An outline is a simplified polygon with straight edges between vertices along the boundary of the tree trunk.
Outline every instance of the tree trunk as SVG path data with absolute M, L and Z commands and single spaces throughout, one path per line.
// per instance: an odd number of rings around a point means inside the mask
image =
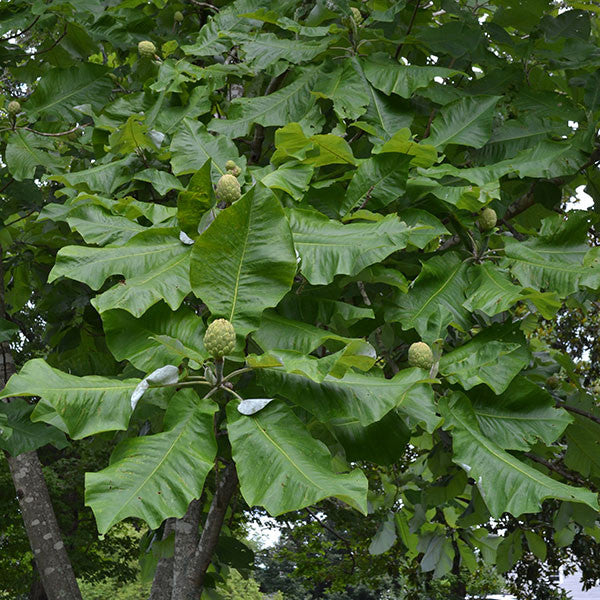
M 227 509 L 233 495 L 237 488 L 238 480 L 235 465 L 232 460 L 223 470 L 218 480 L 212 502 L 198 543 L 193 556 L 186 571 L 186 576 L 177 596 L 173 595 L 172 600 L 196 600 L 200 597 L 203 587 L 206 572 L 211 562 L 219 537 Z
M 173 565 L 174 561 L 173 557 L 164 557 L 159 559 L 155 572 L 150 595 L 149 600 L 171 600 L 173 585 Z M 166 540 L 174 530 L 176 519 L 170 518 L 166 520 L 162 540 Z
M 21 513 L 40 579 L 48 600 L 83 600 L 68 556 L 65 548 L 38 457 L 36 451 L 31 451 L 13 457 L 5 452 L 16 491 Z M 11 375 L 15 373 L 14 360 L 9 346 L 7 342 L 0 344 L 0 386 L 3 388 Z M 0 246 L 0 317 L 5 318 L 3 252 Z
M 6 455 L 18 498 L 20 509 L 41 581 L 44 589 L 49 600 L 81 600 L 81 595 L 62 538 L 43 475 L 42 468 L 36 452 L 27 452 L 14 457 Z
M 176 520 L 175 527 L 175 535 L 173 571 L 173 583 L 172 598 L 180 598 L 185 584 L 186 571 L 189 567 L 194 556 L 199 539 L 199 527 L 202 507 L 199 500 L 193 500 L 190 504 L 186 513 L 183 518 Z
M 150 600 L 196 600 L 201 597 L 205 574 L 211 562 L 230 501 L 237 488 L 238 480 L 235 465 L 232 461 L 222 470 L 201 535 L 198 533 L 201 514 L 201 503 L 198 499 L 191 502 L 185 515 L 180 519 L 174 520 L 175 539 L 174 558 L 160 560 L 155 573 Z

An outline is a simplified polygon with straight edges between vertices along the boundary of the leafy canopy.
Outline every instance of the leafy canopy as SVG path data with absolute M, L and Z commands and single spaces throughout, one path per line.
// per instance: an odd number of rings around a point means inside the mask
M 9 381 L 1 397 L 39 398 L 34 408 L 19 399 L 0 406 L 1 445 L 8 453 L 114 431 L 119 440 L 109 466 L 86 476 L 86 497 L 102 534 L 125 517 L 139 517 L 155 529 L 168 517 L 181 517 L 192 499 L 199 498 L 216 460 L 236 462 L 243 500 L 276 516 L 332 497 L 359 511 L 382 510 L 383 517 L 371 551 L 382 553 L 399 541 L 426 571 L 442 577 L 456 565 L 475 569 L 477 553 L 508 568 L 523 549 L 520 529 L 499 546 L 483 526 L 492 518 L 538 512 L 547 498 L 565 503 L 576 526 L 592 528 L 600 466 L 594 455 L 598 411 L 563 355 L 530 336 L 538 314 L 550 320 L 565 301 L 581 305 L 595 301 L 600 284 L 597 249 L 587 243 L 597 212 L 564 210 L 564 204 L 582 184 L 597 199 L 597 122 L 600 111 L 596 7 L 589 3 L 440 2 L 370 1 L 365 3 L 238 0 L 213 7 L 199 3 L 126 0 L 102 3 L 52 2 L 5 2 L 0 21 L 5 77 L 1 181 L 7 319 L 0 322 L 2 338 L 18 344 L 19 315 L 33 306 L 46 326 L 47 348 Z M 237 347 L 222 365 L 210 358 L 201 341 L 207 324 L 218 317 L 230 320 L 237 331 Z M 367 463 L 404 466 L 392 500 L 360 470 Z M 217 202 L 214 189 L 233 160 L 243 196 L 232 204 Z M 432 346 L 435 363 L 430 371 L 407 366 L 407 347 L 418 340 Z M 481 232 L 476 220 L 486 206 L 497 212 L 498 226 Z M 563 369 L 560 388 L 546 389 L 546 377 Z M 136 51 L 143 39 L 154 43 L 156 56 Z M 22 109 L 16 116 L 6 108 L 17 97 Z M 538 538 L 528 537 L 530 550 L 540 552 Z M 220 385 L 223 375 L 235 389 Z

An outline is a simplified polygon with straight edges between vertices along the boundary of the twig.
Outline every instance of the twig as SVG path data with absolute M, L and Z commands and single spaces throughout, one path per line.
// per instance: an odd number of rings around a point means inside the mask
M 38 56 L 39 55 L 50 51 L 55 48 L 66 35 L 67 33 L 67 25 L 66 23 L 63 31 L 61 35 L 55 40 L 51 46 L 43 50 L 41 50 L 35 53 L 34 56 Z
M 245 367 L 234 371 L 230 373 L 222 379 L 222 383 L 224 383 L 228 381 L 236 376 L 249 372 L 253 371 L 253 368 L 249 367 Z
M 503 218 L 506 222 L 521 213 L 534 204 L 534 195 L 535 183 L 532 183 L 529 188 L 528 191 L 509 206 Z
M 239 400 L 242 401 L 244 400 L 239 394 L 232 389 L 228 387 L 222 385 L 220 389 L 229 393 Z
M 52 137 L 58 137 L 66 135 L 73 133 L 78 130 L 91 125 L 91 123 L 87 123 L 78 125 L 71 129 L 66 131 L 53 133 L 43 132 L 34 129 L 27 126 L 18 128 L 23 129 L 31 132 L 41 136 Z
M 443 251 L 453 246 L 457 245 L 460 241 L 460 236 L 456 235 L 454 235 L 449 238 L 439 247 L 438 251 Z
M 253 140 L 251 144 L 250 162 L 256 164 L 260 159 L 262 151 L 262 146 L 264 139 L 264 127 L 256 123 Z M 288 70 L 286 70 L 276 77 L 272 78 L 267 87 L 264 96 L 267 96 L 276 90 L 287 74 Z
M 550 470 L 555 472 L 571 482 L 576 483 L 583 486 L 588 486 L 589 484 L 578 477 L 570 473 L 561 467 L 529 452 L 525 452 L 524 455 L 533 461 L 544 466 Z
M 21 36 L 29 30 L 36 24 L 40 17 L 40 15 L 38 15 L 32 22 L 31 24 L 24 29 L 17 33 L 7 34 L 6 36 L 0 37 L 0 41 L 6 41 L 17 36 Z
M 597 416 L 583 409 L 566 404 L 562 402 L 560 402 L 556 405 L 563 408 L 570 412 L 583 416 L 591 420 L 596 423 L 600 424 L 600 417 Z
M 349 554 L 352 561 L 352 567 L 348 574 L 352 574 L 354 571 L 356 566 L 356 562 L 353 550 L 350 541 L 337 532 L 326 523 L 319 518 L 312 510 L 307 507 L 306 506 L 305 510 L 321 527 L 329 532 L 346 545 Z
M 420 4 L 420 0 L 417 0 L 406 32 L 403 41 L 399 45 L 396 50 L 394 57 L 397 60 L 403 48 L 405 39 L 410 33 L 412 29 Z
M 188 0 L 194 5 L 203 7 L 208 8 L 218 13 L 219 9 L 215 6 L 209 3 L 196 0 Z
M 22 220 L 27 218 L 37 211 L 36 209 L 30 211 L 24 215 L 8 223 L 1 226 L 0 229 L 4 229 L 11 226 L 16 223 Z
M 386 362 L 390 367 L 394 375 L 400 372 L 400 370 L 397 364 L 383 342 L 381 327 L 377 327 L 374 332 L 376 341 L 377 348 L 380 354 L 385 358 Z M 363 281 L 357 281 L 357 287 L 358 287 L 364 302 L 368 306 L 372 306 L 372 303 L 367 293 Z
M 512 234 L 514 238 L 520 241 L 522 241 L 526 239 L 526 238 L 527 237 L 520 233 L 514 228 L 510 222 L 508 222 L 505 218 L 501 218 L 500 221 Z
M 0 194 L 4 192 L 14 181 L 14 178 L 11 177 L 7 183 L 0 188 Z

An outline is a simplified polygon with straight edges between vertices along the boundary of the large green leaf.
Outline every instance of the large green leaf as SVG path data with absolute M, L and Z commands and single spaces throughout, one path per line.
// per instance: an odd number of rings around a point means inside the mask
M 458 383 L 466 390 L 483 383 L 487 385 L 497 394 L 503 393 L 514 378 L 529 362 L 531 357 L 524 336 L 508 327 L 497 324 L 484 330 L 467 343 L 444 355 L 440 360 L 439 366 L 440 372 L 452 383 Z
M 0 402 L 0 447 L 13 456 L 35 450 L 47 444 L 51 444 L 57 448 L 61 449 L 68 445 L 64 433 L 52 426 L 41 423 L 33 423 L 30 418 L 35 406 L 20 398 L 12 398 L 10 402 Z M 9 436 L 5 435 L 6 431 L 10 432 Z
M 240 415 L 232 402 L 227 407 L 227 427 L 232 446 L 232 452 L 237 468 L 242 494 L 249 506 L 261 505 L 273 516 L 310 506 L 325 498 L 336 497 L 366 514 L 367 510 L 366 496 L 368 485 L 366 477 L 358 469 L 348 473 L 338 473 L 334 470 L 331 457 L 325 445 L 311 436 L 303 424 L 286 405 L 280 402 L 273 402 L 253 416 Z
M 209 355 L 204 351 L 203 342 L 204 325 L 202 319 L 186 308 L 182 307 L 173 312 L 165 303 L 161 302 L 152 307 L 137 319 L 130 313 L 123 310 L 111 310 L 101 313 L 107 344 L 116 360 L 129 360 L 135 367 L 144 372 L 150 372 L 166 364 L 179 365 L 185 357 L 191 357 L 200 363 Z
M 236 1 L 221 7 L 219 11 L 208 19 L 206 24 L 201 28 L 195 43 L 181 47 L 184 52 L 197 56 L 212 56 L 225 51 L 233 45 L 229 38 L 251 30 L 256 24 L 244 15 L 260 7 L 262 3 L 258 0 L 236 0 Z
M 491 135 L 492 120 L 496 105 L 501 98 L 498 96 L 475 96 L 462 98 L 442 108 L 439 114 L 434 120 L 431 127 L 431 136 L 428 142 L 437 147 L 444 148 L 448 143 L 459 144 L 479 148 L 487 142 Z
M 461 71 L 435 66 L 428 66 L 406 65 L 393 60 L 386 53 L 375 53 L 363 61 L 363 67 L 366 77 L 373 86 L 386 94 L 394 93 L 409 99 L 415 91 L 428 86 L 436 77 L 447 78 L 459 73 Z
M 126 310 L 137 316 L 143 314 L 148 308 L 162 299 L 174 310 L 178 308 L 184 298 L 190 290 L 189 278 L 188 274 L 190 249 L 179 241 L 178 231 L 173 229 L 151 229 L 137 234 L 124 245 L 99 248 L 75 246 L 66 246 L 59 251 L 56 263 L 49 276 L 50 283 L 62 276 L 84 282 L 95 290 L 99 289 L 107 278 L 115 274 L 122 274 L 125 279 L 97 297 L 94 303 L 99 312 L 119 308 Z
M 301 258 L 301 271 L 310 283 L 317 285 L 330 283 L 337 274 L 355 275 L 368 266 L 405 247 L 409 240 L 411 229 L 395 215 L 389 215 L 377 222 L 341 224 L 314 210 L 300 209 L 292 209 L 287 212 L 294 239 L 294 244 Z
M 27 111 L 30 118 L 35 118 L 42 115 L 62 118 L 69 122 L 73 116 L 78 117 L 82 116 L 73 108 L 82 104 L 89 104 L 95 109 L 103 108 L 106 98 L 110 95 L 112 88 L 112 82 L 107 76 L 109 71 L 105 66 L 85 62 L 65 69 L 54 68 L 41 78 L 27 103 Z
M 213 421 L 216 404 L 208 400 L 200 400 L 192 390 L 182 390 L 172 397 L 164 419 L 164 430 L 160 433 L 126 440 L 117 446 L 112 454 L 110 466 L 96 473 L 87 473 L 85 501 L 95 514 L 99 532 L 103 534 L 114 524 L 128 517 L 137 517 L 145 520 L 152 529 L 156 529 L 164 519 L 171 517 L 182 517 L 192 499 L 200 497 L 206 476 L 213 467 L 216 450 Z
M 506 239 L 506 265 L 510 267 L 511 272 L 524 286 L 540 290 L 554 291 L 562 297 L 577 291 L 582 280 L 595 288 L 600 282 L 600 270 L 597 265 L 583 266 L 584 259 L 590 248 L 585 242 L 585 235 L 591 223 L 587 214 L 582 211 L 577 214 L 570 213 L 568 220 L 552 217 L 544 221 L 540 236 L 521 241 Z
M 318 74 L 313 68 L 308 68 L 293 81 L 281 89 L 268 95 L 251 98 L 238 98 L 233 101 L 227 119 L 215 119 L 209 123 L 208 129 L 228 136 L 241 137 L 247 134 L 254 123 L 264 126 L 282 126 L 289 122 L 300 121 L 314 105 L 316 99 L 311 93 L 311 88 Z
M 474 389 L 469 395 L 481 432 L 503 449 L 527 451 L 539 440 L 549 445 L 562 435 L 565 429 L 573 420 L 565 410 L 555 408 L 552 396 L 542 388 L 523 377 L 516 377 L 501 395 L 497 396 L 491 394 L 482 387 Z
M 298 64 L 309 61 L 326 50 L 337 39 L 334 35 L 320 40 L 305 40 L 281 38 L 272 33 L 261 33 L 253 35 L 236 35 L 235 42 L 240 45 L 245 61 L 257 70 L 263 69 L 279 60 L 284 60 L 289 63 Z
M 566 466 L 580 473 L 586 477 L 593 476 L 597 478 L 600 474 L 600 454 L 598 450 L 598 441 L 600 437 L 600 424 L 586 416 L 573 414 L 573 422 L 566 428 L 566 438 L 568 442 L 567 450 L 564 459 Z M 594 400 L 588 396 L 570 398 L 570 404 L 599 418 L 600 412 Z
M 258 184 L 238 201 L 220 213 L 211 225 L 197 240 L 193 248 L 190 275 L 194 293 L 207 305 L 213 315 L 224 317 L 233 323 L 238 334 L 244 335 L 258 326 L 258 319 L 264 309 L 275 306 L 291 287 L 296 270 L 296 260 L 290 230 L 281 205 L 269 190 Z
M 353 177 L 348 187 L 346 195 L 340 208 L 340 214 L 344 215 L 350 211 L 360 206 L 365 206 L 372 210 L 380 209 L 391 203 L 403 194 L 408 176 L 408 167 L 412 159 L 410 155 L 386 153 L 374 156 L 362 162 Z
M 348 371 L 341 379 L 327 375 L 320 384 L 302 375 L 290 374 L 275 368 L 258 370 L 257 376 L 260 383 L 270 394 L 279 394 L 288 398 L 313 414 L 321 421 L 325 422 L 339 419 L 356 418 L 363 427 L 379 421 L 392 409 L 398 407 L 417 422 L 422 421 L 430 428 L 439 422 L 433 405 L 430 382 L 425 371 L 418 369 L 405 369 L 389 380 L 379 376 Z
M 228 160 L 233 160 L 239 163 L 238 152 L 232 141 L 225 136 L 216 136 L 209 133 L 201 122 L 185 118 L 177 129 L 170 146 L 172 170 L 175 175 L 193 173 L 197 171 L 210 159 L 212 165 L 213 175 L 220 176 L 226 173 L 225 164 Z
M 454 458 L 454 462 L 463 467 L 476 483 L 493 518 L 498 518 L 506 511 L 515 516 L 539 511 L 543 499 L 554 498 L 566 501 L 584 503 L 596 510 L 599 509 L 596 494 L 585 489 L 569 486 L 554 480 L 505 451 L 493 441 L 482 434 L 477 422 L 476 416 L 467 399 L 458 393 L 448 398 L 443 398 L 440 403 L 440 410 L 445 419 L 446 425 L 452 431 Z
M 382 465 L 394 464 L 402 455 L 410 438 L 410 431 L 402 419 L 401 415 L 396 410 L 392 410 L 379 421 L 368 426 L 362 426 L 358 419 L 350 418 L 335 420 L 330 423 L 334 434 L 343 446 L 346 454 L 346 458 L 351 461 L 366 460 Z
M 385 314 L 388 320 L 399 322 L 406 331 L 414 327 L 425 341 L 431 342 L 439 337 L 448 325 L 453 325 L 463 329 L 468 327 L 468 313 L 463 307 L 465 289 L 468 284 L 467 275 L 468 267 L 457 253 L 447 253 L 442 256 L 436 255 L 427 261 L 407 294 L 398 293 L 394 299 L 394 305 L 389 307 Z
M 357 119 L 366 112 L 371 97 L 364 85 L 364 81 L 357 72 L 350 59 L 333 62 L 325 65 L 324 70 L 313 88 L 313 94 L 332 100 L 335 112 L 341 118 Z
M 66 215 L 66 220 L 70 227 L 81 235 L 85 242 L 89 244 L 106 245 L 122 245 L 135 235 L 147 229 L 136 221 L 122 216 L 113 214 L 98 204 L 87 203 L 80 206 L 76 206 Z
M 504 270 L 489 262 L 473 266 L 470 275 L 474 277 L 467 291 L 467 298 L 462 305 L 470 311 L 480 310 L 489 316 L 495 315 L 508 309 L 522 297 L 522 288 L 514 284 Z
M 50 176 L 49 179 L 63 184 L 79 191 L 88 192 L 97 192 L 101 194 L 109 196 L 118 188 L 131 180 L 131 167 L 135 160 L 135 158 L 129 156 L 118 160 L 109 161 L 83 170 L 74 171 L 70 173 Z
M 42 167 L 50 171 L 60 171 L 68 165 L 69 158 L 59 156 L 55 151 L 55 143 L 49 139 L 30 132 L 18 130 L 10 134 L 5 151 L 5 158 L 8 169 L 17 182 L 33 178 L 37 168 Z
M 359 338 L 351 338 L 339 335 L 330 330 L 326 330 L 304 322 L 288 319 L 272 311 L 265 311 L 262 316 L 260 326 L 253 336 L 263 350 L 282 349 L 291 349 L 303 353 L 308 354 L 320 346 L 329 342 L 338 347 L 347 345 L 351 343 L 359 343 L 363 348 L 364 353 L 374 357 L 375 351 L 370 344 Z
M 132 409 L 129 400 L 131 394 L 139 382 L 139 378 L 120 380 L 96 376 L 77 377 L 52 368 L 43 359 L 34 359 L 27 362 L 18 374 L 12 376 L 0 395 L 0 399 L 15 396 L 40 396 L 44 402 L 39 402 L 31 417 L 33 421 L 44 421 L 59 426 L 73 438 L 77 439 L 105 431 L 122 430 L 127 428 Z M 52 409 L 59 416 L 57 421 L 52 414 Z

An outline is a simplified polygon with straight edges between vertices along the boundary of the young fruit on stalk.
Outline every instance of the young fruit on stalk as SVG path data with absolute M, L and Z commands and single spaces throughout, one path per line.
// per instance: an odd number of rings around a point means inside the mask
M 478 224 L 481 231 L 490 231 L 496 226 L 497 222 L 497 217 L 496 213 L 492 208 L 486 207 L 481 213 L 478 219 Z
M 138 52 L 141 57 L 149 58 L 153 58 L 156 53 L 156 47 L 151 41 L 145 40 L 138 43 Z
M 15 100 L 9 102 L 6 108 L 7 112 L 13 117 L 17 115 L 21 110 L 21 106 L 19 102 Z
M 225 165 L 227 172 L 235 177 L 238 177 L 241 173 L 241 168 L 232 160 L 228 160 Z
M 226 173 L 218 181 L 216 189 L 216 196 L 218 201 L 230 204 L 241 198 L 241 187 L 236 177 L 230 173 Z
M 429 345 L 423 342 L 416 342 L 409 347 L 408 354 L 408 361 L 410 366 L 422 368 L 428 370 L 433 366 L 434 359 L 432 350 Z
M 204 336 L 204 345 L 206 350 L 216 359 L 220 359 L 229 354 L 235 349 L 236 341 L 236 336 L 234 328 L 230 321 L 223 319 L 217 319 L 210 324 L 207 329 Z
M 184 18 L 184 16 L 182 12 L 180 11 L 176 11 L 173 17 L 175 22 L 179 23 L 183 22 Z
M 356 24 L 356 26 L 360 26 L 360 25 L 363 21 L 363 17 L 359 9 L 355 7 L 351 7 L 352 16 L 354 21 Z

